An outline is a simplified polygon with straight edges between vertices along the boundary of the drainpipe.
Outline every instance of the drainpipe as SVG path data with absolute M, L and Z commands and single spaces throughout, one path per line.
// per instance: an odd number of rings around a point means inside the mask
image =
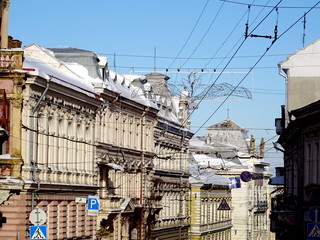
M 32 153 L 31 151 L 30 159 L 34 159 L 32 158 L 35 157 L 35 159 L 30 161 L 32 161 L 32 163 L 33 181 L 35 181 L 35 174 L 36 176 L 35 168 L 38 162 L 38 152 L 36 148 L 35 155 L 34 157 L 33 152 L 35 148 L 38 144 L 38 114 L 37 112 L 39 108 L 40 104 L 48 90 L 50 85 L 50 82 L 52 77 L 50 75 L 50 77 L 46 82 L 46 87 L 39 99 L 36 105 L 32 111 L 31 122 L 32 129 L 34 129 L 34 134 L 36 135 L 35 147 L 32 148 Z M 40 182 L 38 178 L 37 183 L 37 189 L 33 190 L 32 193 L 32 200 L 31 198 L 32 204 L 32 210 L 33 210 L 35 205 L 34 200 L 35 196 L 35 192 L 38 192 L 40 189 Z M 32 142 L 34 141 L 29 141 Z
M 144 189 L 145 185 L 144 180 L 145 169 L 144 162 L 144 143 L 143 145 L 144 137 L 144 133 L 145 117 L 146 113 L 150 110 L 148 109 L 150 108 L 146 107 L 141 115 L 141 134 L 140 138 L 141 144 L 140 143 L 141 149 L 141 175 L 140 182 L 141 180 L 140 195 L 140 202 L 141 206 L 143 205 L 143 201 Z M 140 229 L 140 240 L 142 240 L 142 220 L 141 218 Z M 142 214 L 144 215 L 143 211 Z
M 280 65 L 278 63 L 278 71 L 279 75 L 283 77 L 285 80 L 286 93 L 285 94 L 285 117 L 284 121 L 285 123 L 285 127 L 287 127 L 289 121 L 288 110 L 288 77 L 287 75 L 282 73 L 282 69 Z

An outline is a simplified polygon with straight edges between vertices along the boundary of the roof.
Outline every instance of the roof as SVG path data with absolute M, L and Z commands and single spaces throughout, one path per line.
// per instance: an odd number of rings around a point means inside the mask
M 217 171 L 210 169 L 200 169 L 197 163 L 192 161 L 190 161 L 189 164 L 189 171 L 191 175 L 189 178 L 189 182 L 192 184 L 199 183 L 206 184 L 210 184 L 228 186 L 228 185 L 229 182 L 227 177 L 216 175 Z
M 298 50 L 294 53 L 288 56 L 287 59 L 279 63 L 278 66 L 282 68 L 288 75 L 287 70 L 290 70 L 290 77 L 319 77 L 320 75 L 320 68 L 318 67 L 320 63 L 320 38 L 312 43 Z
M 273 177 L 269 179 L 269 185 L 284 185 L 284 176 L 276 176 L 278 177 Z
M 153 72 L 149 74 L 144 75 L 148 78 L 161 78 L 165 80 L 169 80 L 171 78 L 168 76 L 157 72 Z
M 79 92 L 96 99 L 100 98 L 99 94 L 96 91 L 91 84 L 84 79 L 70 72 L 67 72 L 52 65 L 47 61 L 43 61 L 42 59 L 34 58 L 35 57 L 24 56 L 23 69 L 28 71 L 30 75 L 38 76 L 56 83 Z
M 107 58 L 99 56 L 93 52 L 85 50 L 73 48 L 56 48 L 46 49 L 34 44 L 25 48 L 26 56 L 33 59 L 30 61 L 25 61 L 24 67 L 37 69 L 37 71 L 29 72 L 31 74 L 39 74 L 44 78 L 49 79 L 49 75 L 53 75 L 58 78 L 53 81 L 71 88 L 86 93 L 93 92 L 93 96 L 98 96 L 98 88 L 102 89 L 106 89 L 117 93 L 121 96 L 145 106 L 158 109 L 157 105 L 145 97 L 142 89 L 131 84 L 135 77 L 121 74 L 107 69 L 105 74 L 106 79 L 102 79 L 101 72 L 102 74 L 101 65 L 107 66 Z M 71 75 L 74 79 L 69 79 Z M 66 75 L 70 76 L 67 79 Z M 56 81 L 59 79 L 63 81 Z
M 93 78 L 101 78 L 99 70 L 99 67 L 98 62 L 100 61 L 98 55 L 93 52 L 86 50 L 79 49 L 75 48 L 49 48 L 53 53 L 56 58 L 66 63 L 77 63 L 85 67 L 88 71 L 88 75 Z
M 152 90 L 153 93 L 161 98 L 163 98 L 169 100 L 171 99 L 172 95 L 170 91 L 168 89 L 168 82 L 167 84 L 168 79 L 171 79 L 167 76 L 156 72 L 151 72 L 153 73 L 147 74 L 145 75 L 149 84 L 151 84 Z
M 218 147 L 224 147 L 231 146 L 244 152 L 248 152 L 249 150 L 248 141 L 247 130 L 241 127 L 230 119 L 227 119 L 223 121 L 213 125 L 207 128 L 207 135 L 205 139 L 207 145 L 210 145 Z
M 235 168 L 242 168 L 246 169 L 250 166 L 249 165 L 246 161 L 241 160 L 238 156 L 230 154 L 230 158 L 222 155 L 218 155 L 220 154 L 220 152 L 215 155 L 214 153 L 212 154 L 191 154 L 191 158 L 195 161 L 196 161 L 199 167 L 202 168 L 222 169 Z
M 249 131 L 245 129 L 240 126 L 231 120 L 229 119 L 227 119 L 223 121 L 208 127 L 207 129 L 209 130 L 213 129 L 226 130 L 239 130 L 247 132 Z

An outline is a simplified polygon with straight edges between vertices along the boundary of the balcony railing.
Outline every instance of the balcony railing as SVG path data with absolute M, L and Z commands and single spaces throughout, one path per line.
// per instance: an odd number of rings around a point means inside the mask
M 255 205 L 253 206 L 259 210 L 264 210 L 268 208 L 268 201 L 258 201 L 254 204 Z
M 155 229 L 168 228 L 182 226 L 189 225 L 189 218 L 188 216 L 184 216 L 182 217 L 175 217 L 163 219 L 160 219 L 156 220 Z
M 226 227 L 231 226 L 231 219 L 228 220 L 220 221 L 219 221 L 206 224 L 201 224 L 200 227 L 200 231 L 202 232 L 209 231 L 213 231 L 217 229 L 225 228 Z

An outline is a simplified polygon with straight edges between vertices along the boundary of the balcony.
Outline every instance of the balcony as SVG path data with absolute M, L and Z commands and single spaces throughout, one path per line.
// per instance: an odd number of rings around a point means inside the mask
M 22 69 L 23 53 L 23 51 L 21 50 L 15 50 L 5 49 L 1 49 L 0 52 L 0 72 L 5 71 L 17 69 Z
M 18 157 L 15 157 L 9 154 L 5 154 L 0 156 L 0 178 L 12 177 L 17 178 L 21 178 L 21 167 L 23 163 L 22 159 Z

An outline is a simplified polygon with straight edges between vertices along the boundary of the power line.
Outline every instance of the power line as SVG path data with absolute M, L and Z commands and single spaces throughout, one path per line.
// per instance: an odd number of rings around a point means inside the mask
M 316 9 L 320 8 L 320 7 L 315 7 L 299 6 L 281 6 L 277 8 L 292 9 L 308 9 L 313 8 L 311 9 Z M 220 0 L 220 1 L 228 3 L 236 4 L 241 5 L 245 5 L 245 6 L 249 5 L 248 3 L 236 2 L 237 1 L 225 0 Z M 251 6 L 258 7 L 270 8 L 274 8 L 275 6 L 266 5 L 256 4 L 250 4 Z
M 311 8 L 301 17 L 298 19 L 291 25 L 280 35 L 279 35 L 277 39 L 271 43 L 270 47 L 266 49 L 266 50 L 264 53 L 253 66 L 249 71 L 248 73 L 250 73 L 253 69 L 261 60 L 267 52 L 268 52 L 275 42 L 285 34 L 295 25 L 308 13 L 316 7 L 320 2 L 320 1 L 317 3 Z M 202 126 L 208 122 L 211 118 L 221 107 L 230 96 L 231 96 L 232 92 L 225 98 L 225 99 L 218 107 L 209 117 L 204 123 Z M 243 81 L 246 77 L 247 75 L 243 77 L 243 78 L 238 84 L 235 88 L 236 89 Z M 276 8 L 279 5 L 282 0 L 277 4 Z M 200 130 L 198 129 L 195 134 Z M 256 28 L 255 26 L 255 28 L 254 31 Z
M 193 51 L 190 55 L 185 61 L 182 65 L 181 67 L 183 67 L 189 60 L 197 50 L 203 41 L 205 37 L 206 37 L 212 26 L 215 21 L 216 20 L 224 5 L 224 2 L 220 7 L 214 18 L 211 22 L 205 33 Z
M 209 2 L 209 0 L 207 0 L 207 1 L 201 12 L 201 13 L 196 22 L 196 23 L 193 28 L 187 39 L 179 52 L 178 55 L 177 55 L 169 66 L 168 68 L 170 68 L 178 58 L 183 50 L 190 39 L 192 35 L 200 20 Z
M 290 29 L 286 29 L 288 30 L 286 31 L 281 35 L 280 34 L 279 38 L 285 33 Z M 266 54 L 262 55 L 260 59 L 259 60 L 260 62 L 261 58 Z M 253 69 L 257 63 L 251 68 Z M 271 48 L 266 49 L 269 50 Z M 294 25 L 293 23 L 292 27 Z M 267 51 L 266 50 L 266 52 L 267 52 Z
M 220 74 L 217 76 L 215 80 L 208 89 L 202 98 L 199 102 L 199 104 L 202 102 L 205 97 L 210 91 L 213 87 L 214 85 L 231 62 L 232 61 L 234 56 L 236 55 L 243 45 L 247 38 L 244 38 L 244 39 L 227 63 L 224 67 Z M 206 124 L 209 120 L 215 113 L 226 101 L 236 89 L 243 81 L 249 74 L 253 69 L 252 67 L 249 71 L 234 89 L 229 94 L 215 112 L 211 115 L 209 119 L 207 119 L 203 125 Z M 275 8 L 273 8 L 253 29 L 249 34 L 250 34 L 260 26 L 264 21 L 271 13 Z M 254 66 L 258 65 L 256 64 L 262 59 L 261 56 Z M 193 114 L 195 110 L 193 110 L 190 115 L 189 117 Z M 283 0 L 280 0 L 277 5 L 279 5 L 282 1 Z M 198 132 L 197 130 L 195 134 Z M 266 53 L 267 52 L 263 53 L 266 54 Z
M 212 56 L 204 67 L 205 69 L 208 66 L 215 57 L 217 54 L 222 48 L 226 43 L 234 32 L 237 27 L 240 23 L 247 13 L 248 11 L 247 9 L 247 12 L 245 12 L 238 22 L 233 29 L 229 34 L 222 44 L 220 46 L 216 51 L 213 56 Z M 226 58 L 221 58 L 224 59 Z
M 320 2 L 320 1 L 314 5 L 311 9 L 301 17 L 298 19 L 291 25 L 280 35 L 279 35 L 277 39 L 271 43 L 270 47 L 266 49 L 264 53 L 252 67 L 249 71 L 248 74 L 252 71 L 254 67 L 258 64 L 267 52 L 268 52 L 275 42 L 285 34 L 296 24 L 308 13 L 316 7 Z M 218 107 L 201 126 L 201 127 L 205 125 L 212 117 L 221 107 L 231 95 L 232 93 L 232 91 Z M 235 88 L 236 89 L 243 81 L 246 77 L 247 75 L 243 77 L 243 78 L 238 84 Z M 199 129 L 194 133 L 196 134 L 199 130 Z M 276 5 L 280 4 L 281 1 Z
M 220 78 L 221 74 L 223 73 L 234 57 L 240 49 L 246 40 L 246 38 L 245 38 L 228 62 L 223 69 L 214 82 L 204 95 L 200 100 L 199 104 L 202 102 L 205 97 L 209 92 L 214 85 L 216 81 Z M 239 83 L 222 103 L 219 108 L 222 106 L 222 105 L 241 83 L 252 70 L 254 67 L 259 61 L 258 61 L 245 76 Z M 250 34 L 264 22 L 264 21 L 271 13 L 275 8 L 274 8 L 262 19 L 250 33 Z M 196 111 L 194 109 L 189 115 L 187 119 L 182 123 L 183 126 L 185 122 L 189 120 L 191 115 Z M 205 121 L 205 123 L 200 127 L 203 127 L 214 114 L 218 109 L 210 116 L 210 118 Z M 264 55 L 265 55 L 267 51 L 260 57 L 260 61 Z M 282 1 L 283 0 L 280 0 L 278 4 L 279 5 Z M 168 140 L 170 141 L 174 138 L 172 137 Z M 199 129 L 194 133 L 195 135 L 199 130 Z

